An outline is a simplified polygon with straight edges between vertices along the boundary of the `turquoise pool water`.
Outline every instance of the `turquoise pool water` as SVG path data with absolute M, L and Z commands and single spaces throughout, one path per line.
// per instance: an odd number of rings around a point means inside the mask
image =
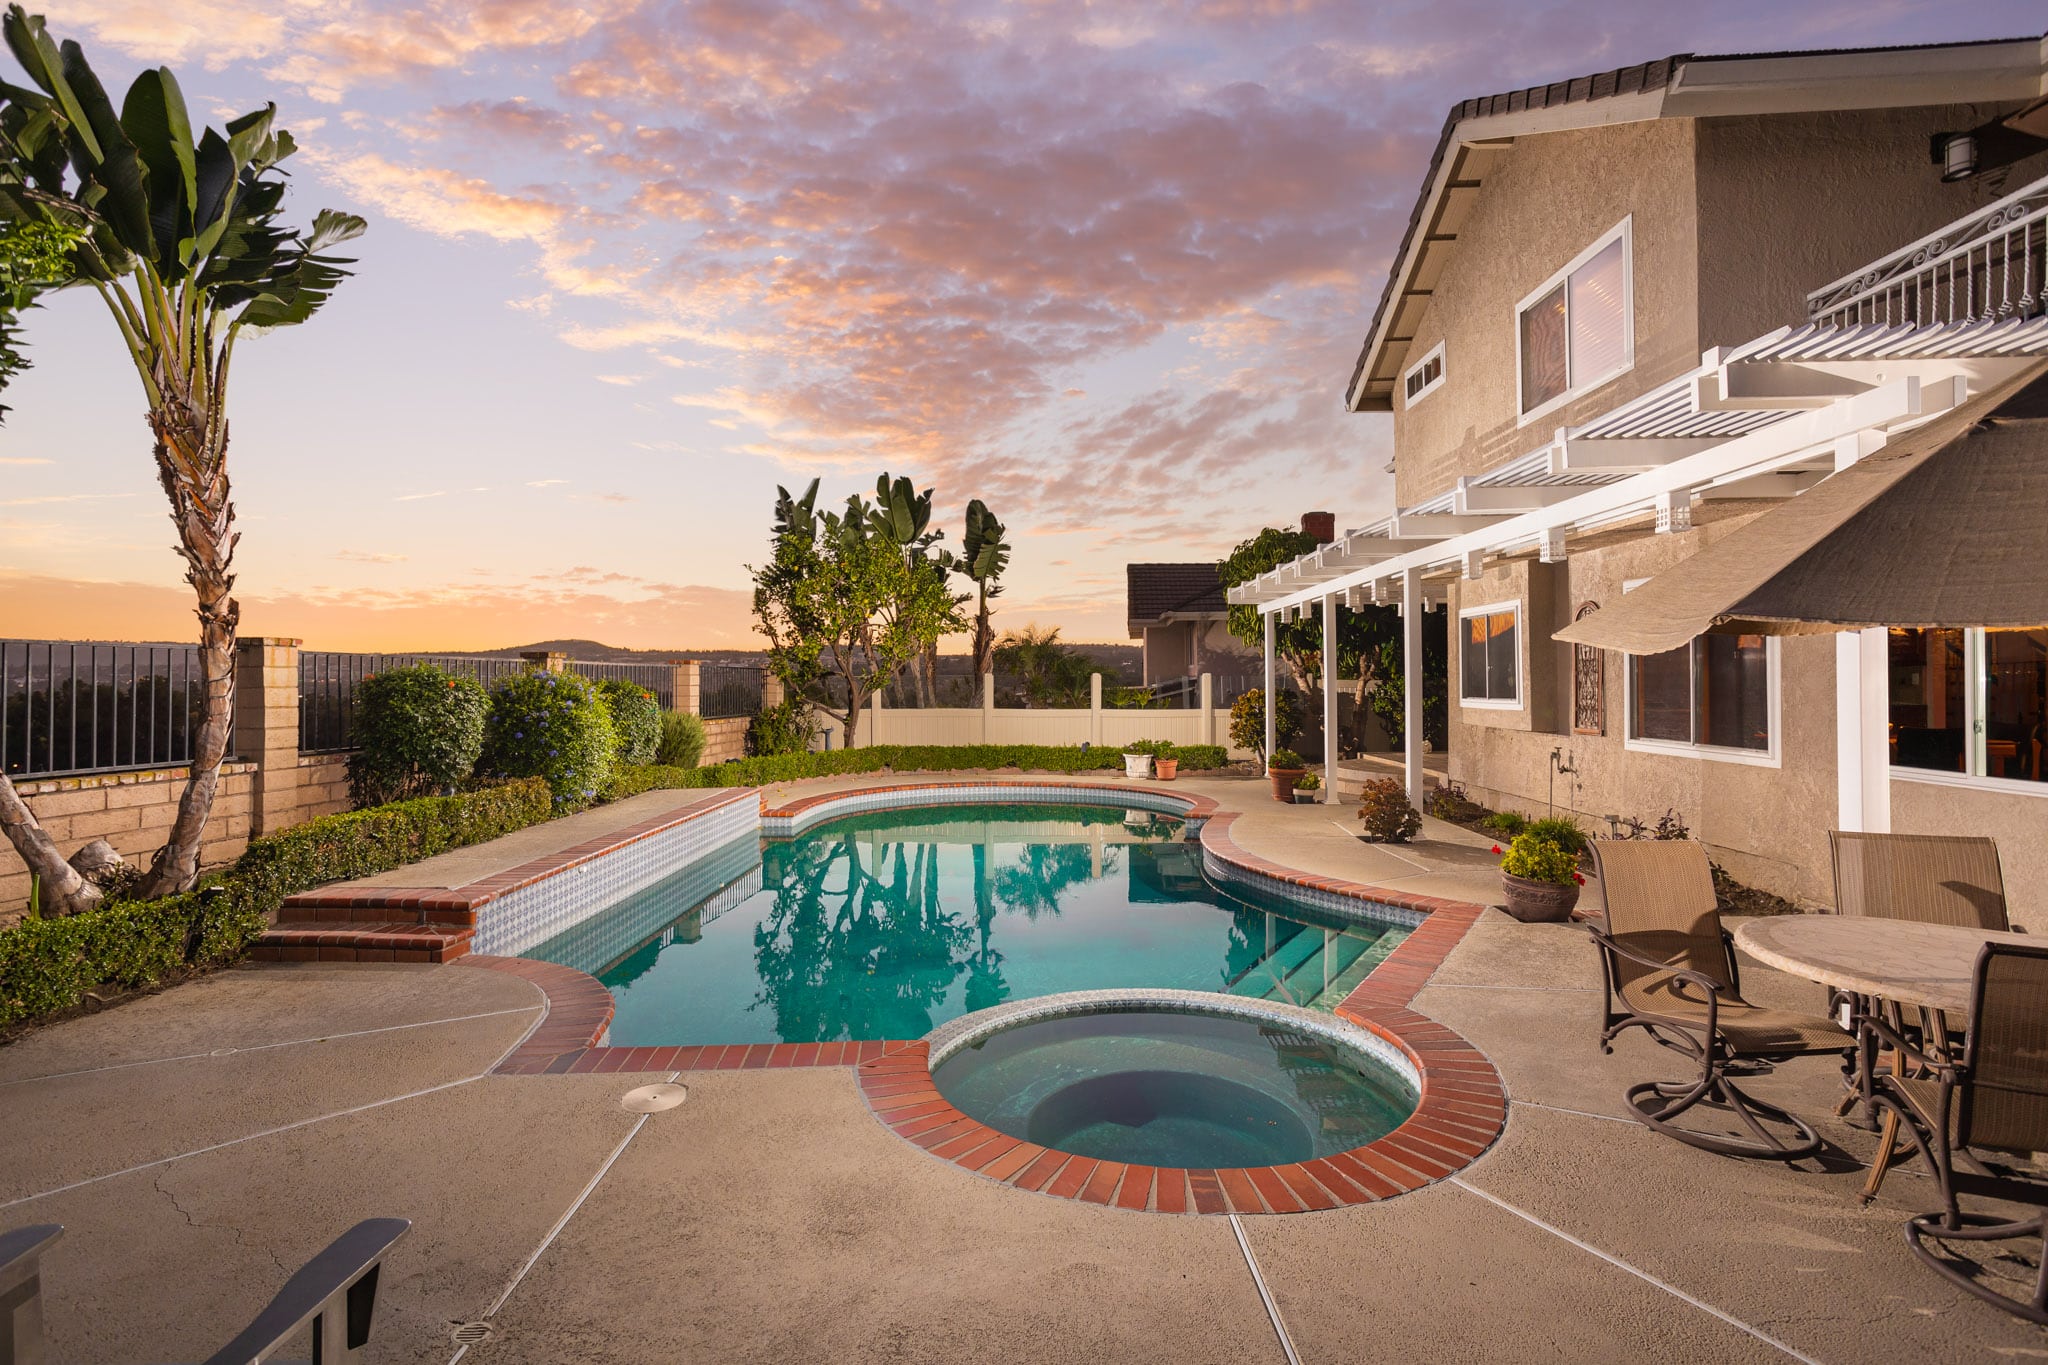
M 1078 1155 L 1149 1166 L 1228 1167 L 1294 1163 L 1362 1146 L 1393 1130 L 1412 1113 L 1417 1099 L 1404 1079 L 1373 1059 L 1283 1025 L 1167 1010 L 1094 1013 L 1034 1021 L 992 1035 L 948 1057 L 932 1072 L 939 1091 L 958 1109 L 1001 1133 Z
M 1330 1010 L 1406 936 L 1405 928 L 1349 925 L 1278 898 L 1211 887 L 1179 820 L 1096 806 L 1007 805 L 871 812 L 835 820 L 789 841 L 739 840 L 676 877 L 630 897 L 526 954 L 592 972 L 611 990 L 617 1006 L 610 1039 L 618 1046 L 917 1038 L 948 1019 L 1010 1000 L 1074 990 L 1146 986 L 1225 991 Z

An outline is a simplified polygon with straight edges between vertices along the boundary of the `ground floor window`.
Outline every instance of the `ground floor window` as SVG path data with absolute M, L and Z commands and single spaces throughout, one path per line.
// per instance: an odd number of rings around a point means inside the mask
M 1667 653 L 1630 659 L 1629 739 L 1766 753 L 1771 749 L 1772 671 L 1770 642 L 1760 635 L 1707 635 Z
M 1520 705 L 1519 681 L 1518 606 L 1512 603 L 1464 609 L 1460 613 L 1460 698 L 1465 706 L 1513 708 Z
M 1773 755 L 1773 718 L 1776 707 L 1776 643 L 1762 636 L 1708 634 L 1668 652 L 1628 659 L 1625 697 L 1626 737 L 1632 747 L 1655 748 L 1678 746 L 1710 755 L 1717 751 L 1744 758 L 1766 759 Z
M 2034 783 L 2044 781 L 2044 743 L 2048 743 L 2048 630 L 1892 629 L 1888 641 L 1891 763 L 1898 768 Z

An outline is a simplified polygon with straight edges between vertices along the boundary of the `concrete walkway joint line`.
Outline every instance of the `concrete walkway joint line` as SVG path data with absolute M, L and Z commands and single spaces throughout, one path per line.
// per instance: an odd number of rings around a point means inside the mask
M 482 1019 L 542 1010 L 543 1004 L 459 1016 L 313 1036 L 299 1039 L 153 1058 L 0 1081 L 1 1087 L 80 1076 L 180 1061 L 222 1058 L 256 1052 Z
M 1699 1310 L 1733 1327 L 1805 1365 L 1822 1365 L 1819 1361 L 1731 1315 L 1513 1205 L 1470 1184 L 1458 1175 L 1452 1175 L 1445 1182 L 1456 1186 L 1612 1265 L 1666 1292 Z
M 548 1010 L 546 993 L 542 992 L 543 1002 L 538 1015 L 519 1038 L 487 1067 L 476 1075 L 301 1120 L 91 1177 L 0 1203 L 0 1211 L 122 1176 L 167 1165 L 332 1119 L 363 1113 L 407 1100 L 454 1089 L 487 1077 L 522 1045 L 546 1019 Z
M 1263 1302 L 1289 1365 L 1302 1365 L 1284 1324 L 1277 1305 L 1270 1292 L 1261 1272 L 1237 1214 L 1230 1213 L 1228 1219 L 1256 1288 Z
M 650 1119 L 652 1113 L 642 1113 L 625 1135 L 531 1254 L 515 1273 L 498 1297 L 484 1313 L 481 1320 L 487 1321 L 500 1311 L 532 1268 L 573 1218 Z M 457 1365 L 469 1352 L 469 1343 L 463 1343 L 451 1357 L 448 1365 Z M 681 1073 L 669 1072 L 664 1082 L 674 1084 Z

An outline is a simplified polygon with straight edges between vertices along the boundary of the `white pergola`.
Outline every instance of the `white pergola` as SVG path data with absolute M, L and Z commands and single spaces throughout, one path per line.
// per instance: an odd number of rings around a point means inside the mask
M 1335 611 L 1369 603 L 1398 603 L 1403 621 L 1406 787 L 1418 807 L 1425 791 L 1422 755 L 1421 612 L 1445 600 L 1451 579 L 1478 577 L 1491 559 L 1531 556 L 1546 564 L 1564 561 L 1572 537 L 1629 526 L 1651 534 L 1689 529 L 1703 500 L 1787 498 L 1882 447 L 1891 437 L 2016 376 L 2048 352 L 2048 316 L 2015 314 L 1927 324 L 1817 323 L 1779 330 L 1742 346 L 1707 351 L 1696 368 L 1578 427 L 1555 429 L 1543 445 L 1436 497 L 1408 507 L 1229 591 L 1232 604 L 1256 605 L 1263 615 L 1266 695 L 1274 689 L 1274 626 L 1319 610 L 1326 639 L 1334 637 Z M 1882 629 L 1842 635 L 1837 644 L 1841 828 L 1883 830 L 1889 824 L 1885 643 Z M 1335 650 L 1322 651 L 1326 756 L 1335 756 Z M 1274 714 L 1267 707 L 1266 749 L 1274 748 Z M 1333 764 L 1324 799 L 1337 800 Z

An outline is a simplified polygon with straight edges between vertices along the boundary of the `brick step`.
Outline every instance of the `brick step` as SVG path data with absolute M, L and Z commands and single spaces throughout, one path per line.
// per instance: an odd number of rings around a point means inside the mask
M 251 955 L 257 961 L 373 962 L 444 963 L 468 954 L 475 929 L 469 926 L 381 922 L 285 921 L 269 929 L 254 944 Z
M 478 904 L 488 899 L 453 889 L 395 888 L 324 888 L 298 893 L 284 900 L 281 913 L 296 922 L 346 924 L 389 924 L 402 922 L 434 926 L 475 926 Z

